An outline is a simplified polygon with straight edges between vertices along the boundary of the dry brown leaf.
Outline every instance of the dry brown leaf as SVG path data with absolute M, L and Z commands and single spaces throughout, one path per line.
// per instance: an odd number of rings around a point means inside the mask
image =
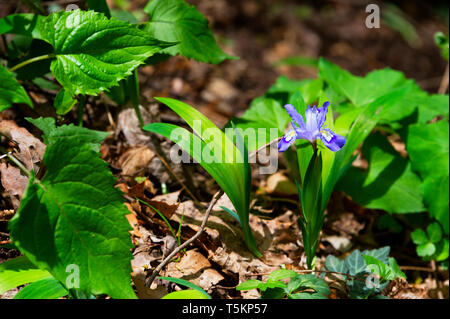
M 119 158 L 118 163 L 122 170 L 122 175 L 130 176 L 134 176 L 141 172 L 144 172 L 151 160 L 155 157 L 155 153 L 146 146 L 141 146 L 132 148 L 127 151 Z
M 280 172 L 271 175 L 267 178 L 265 189 L 268 194 L 293 195 L 297 194 L 297 190 L 296 186 L 290 179 Z
M 1 181 L 2 185 L 5 190 L 5 195 L 9 197 L 14 209 L 17 210 L 20 204 L 20 200 L 28 184 L 28 177 L 21 174 L 21 170 L 15 166 L 9 165 L 5 163 L 0 163 L 0 167 Z
M 18 126 L 14 121 L 6 120 L 2 120 L 0 123 L 0 133 L 16 143 L 18 145 L 20 152 L 15 155 L 25 166 L 29 171 L 33 170 L 33 168 L 36 172 L 39 168 L 38 164 L 40 163 L 43 157 L 45 150 L 45 145 L 40 140 L 35 137 L 24 128 Z

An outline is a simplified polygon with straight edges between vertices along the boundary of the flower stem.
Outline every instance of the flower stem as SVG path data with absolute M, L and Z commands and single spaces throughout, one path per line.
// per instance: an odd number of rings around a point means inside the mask
M 46 54 L 48 55 L 44 55 L 32 58 L 24 61 L 16 65 L 9 69 L 10 72 L 16 71 L 18 69 L 32 63 L 43 60 L 52 58 L 56 55 L 52 54 Z
M 9 152 L 5 154 L 11 161 L 15 164 L 25 173 L 30 177 L 31 177 L 31 172 L 17 159 L 10 153 L 12 152 Z

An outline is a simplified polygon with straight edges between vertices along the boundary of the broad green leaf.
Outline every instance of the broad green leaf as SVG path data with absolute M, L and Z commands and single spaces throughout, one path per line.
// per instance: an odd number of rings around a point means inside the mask
M 287 286 L 284 282 L 280 281 L 267 281 L 267 282 L 260 285 L 259 288 L 262 291 L 264 291 L 268 289 L 281 288 L 286 288 Z
M 120 191 L 114 188 L 115 178 L 92 144 L 93 137 L 97 139 L 97 134 L 86 134 L 86 129 L 67 126 L 60 129 L 51 128 L 50 122 L 41 119 L 39 123 L 46 123 L 39 128 L 51 131 L 44 139 L 48 142 L 43 161 L 47 169 L 43 178 L 38 180 L 32 175 L 18 211 L 9 223 L 11 237 L 21 252 L 25 255 L 37 266 L 48 271 L 67 288 L 77 280 L 69 281 L 67 276 L 79 274 L 79 290 L 88 294 L 107 294 L 114 298 L 136 298 L 131 285 L 131 241 L 128 232 L 131 228 L 125 216 L 129 212 L 124 204 Z
M 282 299 L 286 294 L 285 288 L 271 288 L 273 289 L 268 289 L 264 291 L 262 291 L 261 295 L 261 299 Z
M 163 123 L 155 123 L 144 126 L 144 130 L 154 132 L 162 135 L 178 144 L 182 149 L 188 153 L 210 174 L 229 197 L 238 215 L 247 245 L 252 252 L 257 256 L 261 256 L 257 248 L 249 226 L 249 214 L 251 179 L 251 167 L 247 160 L 248 154 L 243 142 L 239 143 L 244 149 L 235 146 L 232 139 L 225 135 L 216 125 L 194 108 L 182 102 L 168 98 L 155 98 L 159 101 L 165 104 L 169 107 L 187 122 L 197 136 L 177 126 Z M 236 138 L 243 139 L 240 135 Z
M 210 295 L 206 293 L 203 289 L 196 285 L 186 280 L 178 278 L 166 277 L 157 277 L 160 279 L 169 281 L 177 284 L 182 285 L 195 290 L 204 294 L 207 299 L 212 299 Z
M 406 83 L 406 79 L 402 72 L 396 71 L 390 69 L 376 70 L 369 73 L 364 78 L 355 76 L 326 60 L 322 58 L 319 61 L 319 76 L 323 79 L 335 90 L 346 96 L 355 106 L 360 107 L 374 101 L 378 98 L 384 95 L 394 88 L 398 87 Z
M 243 290 L 247 290 L 256 289 L 260 287 L 260 285 L 264 284 L 263 282 L 259 280 L 254 279 L 252 280 L 248 280 L 244 282 L 243 282 L 236 287 L 236 290 L 240 291 Z
M 363 255 L 363 257 L 366 263 L 366 267 L 367 271 L 371 272 L 379 276 L 384 280 L 388 280 L 388 276 L 390 275 L 390 270 L 388 266 L 381 261 L 374 257 L 367 255 Z
M 336 187 L 350 195 L 355 202 L 364 207 L 374 209 L 381 209 L 391 213 L 408 213 L 421 212 L 425 210 L 422 202 L 421 181 L 419 177 L 412 171 L 410 162 L 406 159 L 402 158 L 398 152 L 392 147 L 385 137 L 378 132 L 369 136 L 365 141 L 362 150 L 363 157 L 369 162 L 369 167 L 367 171 L 354 167 L 349 168 Z
M 407 279 L 407 278 L 403 271 L 402 271 L 394 258 L 390 257 L 389 260 L 389 266 L 391 271 L 391 275 L 389 279 L 392 280 L 398 277 L 403 277 L 401 278 Z
M 65 296 L 69 293 L 60 282 L 52 277 L 48 277 L 34 282 L 21 289 L 14 297 L 14 299 L 57 299 L 61 297 Z
M 411 237 L 413 242 L 417 245 L 420 245 L 428 243 L 429 240 L 425 232 L 421 229 L 417 229 L 411 233 Z
M 423 181 L 422 187 L 424 202 L 431 216 L 437 219 L 441 224 L 446 234 L 449 233 L 449 137 L 449 125 L 447 121 L 443 120 L 431 124 L 425 125 L 418 124 L 409 126 L 406 147 L 411 160 L 413 170 L 417 171 L 420 175 Z
M 5 34 L 7 33 L 21 35 L 36 38 L 40 37 L 38 26 L 41 21 L 44 17 L 36 14 L 26 13 L 21 13 L 17 14 L 12 14 L 0 19 L 0 34 Z
M 417 254 L 422 257 L 426 257 L 431 256 L 435 253 L 436 249 L 436 247 L 433 243 L 430 242 L 417 246 Z
M 58 93 L 56 97 L 54 102 L 54 106 L 58 115 L 63 115 L 70 111 L 76 103 L 77 101 L 74 97 L 71 92 L 70 92 L 65 89 L 61 89 Z
M 82 127 L 76 126 L 72 124 L 56 127 L 55 119 L 50 117 L 44 118 L 40 117 L 35 119 L 29 118 L 25 118 L 30 122 L 44 132 L 43 138 L 44 142 L 47 146 L 57 143 L 62 140 L 72 140 L 76 143 L 82 144 L 81 143 L 90 145 L 95 152 L 98 152 L 100 148 L 100 143 L 108 136 L 107 132 L 92 130 Z
M 435 222 L 428 225 L 427 230 L 428 237 L 432 243 L 436 243 L 440 241 L 442 238 L 442 233 L 441 226 L 436 222 Z
M 202 62 L 217 64 L 227 59 L 235 59 L 235 58 L 223 52 L 217 44 L 212 33 L 208 27 L 208 20 L 194 7 L 182 0 L 151 0 L 143 10 L 149 15 L 149 20 L 144 29 L 147 32 L 153 37 L 160 40 L 170 42 L 176 42 L 177 44 L 162 51 L 173 56 L 179 54 L 196 60 Z
M 0 295 L 9 290 L 18 286 L 46 278 L 51 277 L 50 273 L 45 270 L 37 268 L 28 258 L 24 256 L 20 256 L 0 263 Z
M 173 292 L 168 294 L 161 298 L 164 299 L 188 299 L 186 300 L 195 299 L 209 299 L 202 293 L 196 290 L 190 289 L 186 290 L 182 290 Z
M 273 65 L 277 67 L 280 66 L 286 65 L 295 66 L 306 66 L 316 68 L 318 67 L 318 60 L 315 58 L 308 57 L 304 56 L 292 56 L 286 58 L 280 59 L 274 62 Z
M 56 59 L 52 60 L 51 69 L 58 82 L 74 94 L 84 94 L 95 95 L 102 91 L 118 84 L 120 80 L 131 74 L 133 70 L 145 61 L 149 57 L 169 45 L 151 37 L 145 32 L 126 22 L 112 18 L 108 19 L 103 14 L 92 11 L 84 11 L 77 10 L 69 12 L 62 11 L 50 15 L 42 21 L 40 26 L 41 38 L 53 46 Z
M 297 276 L 297 274 L 296 272 L 292 270 L 283 269 L 279 269 L 274 271 L 268 276 L 267 281 L 278 281 L 282 279 L 291 278 L 293 278 Z
M 29 97 L 22 86 L 20 85 L 14 77 L 13 74 L 8 71 L 2 66 L 0 64 L 0 112 L 10 107 L 15 103 L 23 103 L 27 104 L 31 107 L 33 107 L 32 103 Z
M 436 258 L 435 256 L 436 261 L 443 261 L 449 258 L 449 242 L 448 238 L 444 238 L 442 241 L 437 244 L 437 245 Z
M 349 274 L 353 276 L 360 274 L 364 272 L 366 268 L 366 263 L 360 251 L 359 250 L 355 250 L 348 256 L 346 258 L 344 262 Z

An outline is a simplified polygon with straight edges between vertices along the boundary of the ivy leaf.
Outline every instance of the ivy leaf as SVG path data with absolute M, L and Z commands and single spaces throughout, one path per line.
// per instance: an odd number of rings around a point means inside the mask
M 424 202 L 428 209 L 431 216 L 437 219 L 441 224 L 446 234 L 449 234 L 449 137 L 449 124 L 445 119 L 431 124 L 423 125 L 418 124 L 409 126 L 406 147 L 412 163 L 412 168 L 419 173 L 422 178 L 423 182 L 422 186 Z
M 43 178 L 38 180 L 32 175 L 18 211 L 9 223 L 11 237 L 20 251 L 30 259 L 33 264 L 48 271 L 67 288 L 78 288 L 69 286 L 66 280 L 71 273 L 69 266 L 78 266 L 79 272 L 79 289 L 88 294 L 107 294 L 114 298 L 136 298 L 131 286 L 131 242 L 128 232 L 131 228 L 125 217 L 128 211 L 123 202 L 120 191 L 114 188 L 115 178 L 92 145 L 93 136 L 97 138 L 98 134 L 87 134 L 87 129 L 71 126 L 59 128 L 52 127 L 50 121 L 41 120 L 42 127 L 47 134 L 45 139 L 48 143 L 43 161 L 47 169 Z
M 240 291 L 243 290 L 250 290 L 259 288 L 262 284 L 265 284 L 262 281 L 254 279 L 250 280 L 248 280 L 244 282 L 243 282 L 236 287 L 236 290 Z
M 344 262 L 349 274 L 353 276 L 358 275 L 365 272 L 366 268 L 366 263 L 360 251 L 359 250 L 355 250 L 346 258 Z
M 143 63 L 146 59 L 170 44 L 154 39 L 145 32 L 128 23 L 114 18 L 108 19 L 103 14 L 92 11 L 84 11 L 76 10 L 69 12 L 62 11 L 50 15 L 41 22 L 40 29 L 42 38 L 53 46 L 56 59 L 51 62 L 51 69 L 55 77 L 63 86 L 75 95 L 80 94 L 95 95 L 104 90 L 118 84 L 120 80 L 131 74 L 136 67 Z
M 0 112 L 10 107 L 15 103 L 24 103 L 33 108 L 32 102 L 22 86 L 18 82 L 14 77 L 13 74 L 0 65 Z
M 144 30 L 153 37 L 160 40 L 170 42 L 178 42 L 178 44 L 163 50 L 162 52 L 173 56 L 179 54 L 196 60 L 202 62 L 217 64 L 227 59 L 236 59 L 236 57 L 231 56 L 223 52 L 221 48 L 217 45 L 213 35 L 208 26 L 208 20 L 194 7 L 182 0 L 152 0 L 147 5 L 144 10 L 149 16 L 149 21 Z

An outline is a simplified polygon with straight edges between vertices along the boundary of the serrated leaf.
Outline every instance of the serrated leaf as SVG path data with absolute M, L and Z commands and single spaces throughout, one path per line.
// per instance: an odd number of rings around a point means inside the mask
M 69 12 L 63 11 L 49 15 L 40 25 L 41 38 L 53 46 L 56 59 L 51 62 L 51 69 L 56 79 L 67 89 L 75 94 L 84 94 L 95 95 L 102 91 L 118 84 L 120 80 L 131 74 L 134 69 L 145 61 L 149 57 L 169 45 L 151 37 L 145 32 L 128 23 L 114 18 L 108 19 L 103 14 L 92 11 L 84 11 L 77 10 Z
M 449 137 L 449 124 L 445 119 L 431 124 L 423 125 L 418 124 L 409 126 L 406 147 L 412 163 L 412 168 L 419 173 L 423 181 L 423 194 L 424 202 L 428 209 L 431 216 L 437 219 L 441 224 L 446 234 L 449 234 Z
M 45 270 L 37 268 L 28 258 L 24 256 L 20 256 L 0 263 L 0 295 L 9 290 L 18 286 L 46 278 L 51 277 L 50 273 Z
M 60 282 L 52 277 L 48 277 L 32 283 L 28 285 L 19 291 L 14 297 L 14 299 L 56 299 L 67 295 L 69 293 Z
M 179 43 L 162 51 L 173 56 L 179 54 L 198 61 L 216 64 L 228 59 L 234 59 L 236 58 L 223 52 L 217 44 L 212 33 L 208 27 L 208 22 L 206 18 L 192 6 L 182 0 L 151 0 L 143 10 L 149 15 L 149 22 L 145 27 L 145 31 L 153 37 L 160 40 L 170 42 L 176 42 Z
M 46 125 L 41 127 L 45 130 L 50 130 L 49 135 L 45 138 L 48 142 L 43 161 L 47 169 L 43 178 L 39 181 L 32 175 L 18 211 L 9 223 L 11 237 L 21 252 L 40 268 L 48 270 L 55 278 L 68 288 L 66 280 L 70 274 L 70 269 L 76 265 L 79 270 L 79 289 L 88 294 L 107 294 L 114 298 L 136 298 L 131 286 L 131 242 L 128 232 L 131 228 L 125 216 L 129 212 L 124 204 L 120 191 L 114 188 L 115 178 L 90 142 L 95 134 L 86 134 L 86 130 L 69 126 L 51 131 L 51 124 L 42 120 Z
M 23 103 L 27 104 L 31 107 L 34 107 L 29 97 L 22 86 L 18 82 L 14 77 L 13 74 L 0 65 L 0 112 L 10 107 L 15 103 Z

